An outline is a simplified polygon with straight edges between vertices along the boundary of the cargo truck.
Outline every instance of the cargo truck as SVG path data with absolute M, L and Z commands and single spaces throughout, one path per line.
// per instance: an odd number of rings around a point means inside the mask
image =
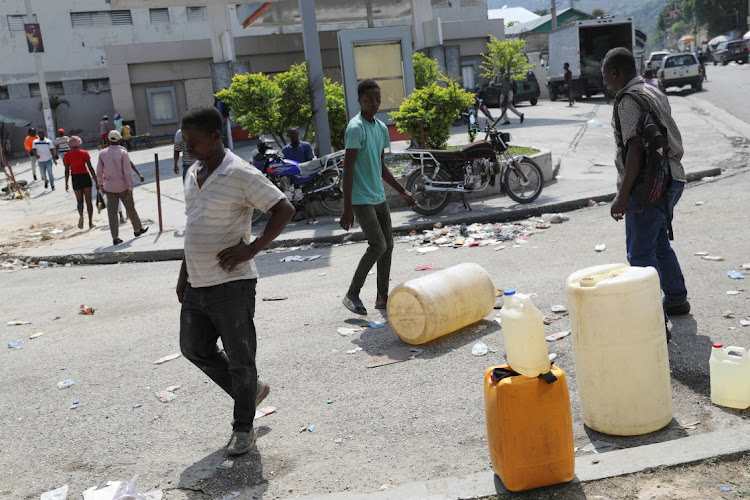
M 588 97 L 605 92 L 601 71 L 601 64 L 607 52 L 615 47 L 625 47 L 635 54 L 636 48 L 635 28 L 632 17 L 612 17 L 581 21 L 575 21 L 549 33 L 549 45 L 548 78 L 547 84 L 551 101 L 555 101 L 558 96 L 567 97 L 568 93 L 564 83 L 564 63 L 569 63 L 572 74 L 572 88 L 574 97 L 584 96 Z M 641 67 L 636 60 L 636 68 Z

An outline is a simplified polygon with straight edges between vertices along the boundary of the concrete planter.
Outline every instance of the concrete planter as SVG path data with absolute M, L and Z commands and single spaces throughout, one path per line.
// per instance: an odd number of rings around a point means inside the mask
M 540 167 L 542 171 L 545 184 L 554 179 L 554 174 L 551 151 L 538 148 L 541 152 L 530 156 Z M 472 193 L 466 195 L 467 199 L 481 198 L 499 195 L 501 191 L 500 183 L 496 183 L 495 186 L 489 186 L 483 191 Z M 404 207 L 405 205 L 398 193 L 389 186 L 385 184 L 385 191 L 388 203 L 390 207 Z M 406 184 L 406 177 L 398 177 L 397 179 L 402 186 Z

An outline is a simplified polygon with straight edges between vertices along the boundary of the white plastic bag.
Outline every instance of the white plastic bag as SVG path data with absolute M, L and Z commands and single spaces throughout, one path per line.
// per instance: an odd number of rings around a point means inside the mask
M 112 500 L 148 500 L 148 497 L 136 489 L 136 484 L 138 477 L 136 474 L 127 484 L 122 482 L 117 489 L 114 496 Z

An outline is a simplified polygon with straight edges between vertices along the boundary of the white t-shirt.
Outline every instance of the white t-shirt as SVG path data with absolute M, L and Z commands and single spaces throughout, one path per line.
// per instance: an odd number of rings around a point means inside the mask
M 32 148 L 36 149 L 36 151 L 39 157 L 39 161 L 49 161 L 53 159 L 54 143 L 48 138 L 43 139 L 45 140 L 38 139 L 33 142 Z

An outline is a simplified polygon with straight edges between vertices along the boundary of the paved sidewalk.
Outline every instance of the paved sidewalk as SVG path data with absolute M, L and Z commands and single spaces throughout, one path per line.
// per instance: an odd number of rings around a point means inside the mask
M 78 230 L 74 195 L 65 191 L 62 165 L 55 167 L 58 189 L 54 192 L 44 190 L 40 181 L 32 182 L 32 197 L 25 201 L 0 201 L 3 214 L 0 224 L 0 250 L 8 255 L 60 262 L 108 262 L 179 259 L 182 254 L 185 216 L 181 174 L 172 172 L 172 149 L 170 145 L 132 152 L 131 157 L 147 180 L 142 185 L 137 182 L 134 195 L 139 216 L 151 227 L 147 234 L 137 239 L 130 236 L 132 228 L 128 222 L 120 227 L 120 237 L 126 242 L 116 247 L 112 246 L 105 213 L 95 214 L 96 229 Z M 394 230 L 401 233 L 432 226 L 437 220 L 449 223 L 459 222 L 512 220 L 548 212 L 557 212 L 577 208 L 590 200 L 608 200 L 614 197 L 616 174 L 613 164 L 614 146 L 610 124 L 611 106 L 602 99 L 580 101 L 573 109 L 560 102 L 541 101 L 537 106 L 525 106 L 526 121 L 522 126 L 517 120 L 502 129 L 512 133 L 514 144 L 552 150 L 553 165 L 560 164 L 557 179 L 545 185 L 542 195 L 532 204 L 520 205 L 504 195 L 472 200 L 472 211 L 465 210 L 460 203 L 453 202 L 439 215 L 426 217 L 407 209 L 393 209 Z M 750 136 L 750 126 L 701 99 L 699 94 L 684 96 L 670 96 L 674 117 L 681 129 L 686 151 L 683 164 L 693 179 L 719 174 L 721 168 L 730 168 L 744 162 L 742 147 L 733 138 Z M 316 242 L 332 242 L 363 237 L 359 230 L 344 232 L 333 216 L 320 216 L 316 225 L 309 225 L 304 220 L 290 224 L 274 245 L 287 246 Z M 155 175 L 155 154 L 159 158 L 163 232 L 159 233 Z M 466 128 L 455 126 L 449 142 L 454 145 L 467 143 Z M 29 162 L 20 162 L 13 166 L 18 179 L 30 179 Z M 252 143 L 241 143 L 235 151 L 241 157 L 249 159 Z M 392 150 L 405 149 L 407 142 L 393 142 Z M 96 164 L 99 151 L 93 150 L 91 163 Z M 19 238 L 28 240 L 20 246 L 12 246 Z M 61 229 L 62 233 L 48 235 L 54 227 Z

